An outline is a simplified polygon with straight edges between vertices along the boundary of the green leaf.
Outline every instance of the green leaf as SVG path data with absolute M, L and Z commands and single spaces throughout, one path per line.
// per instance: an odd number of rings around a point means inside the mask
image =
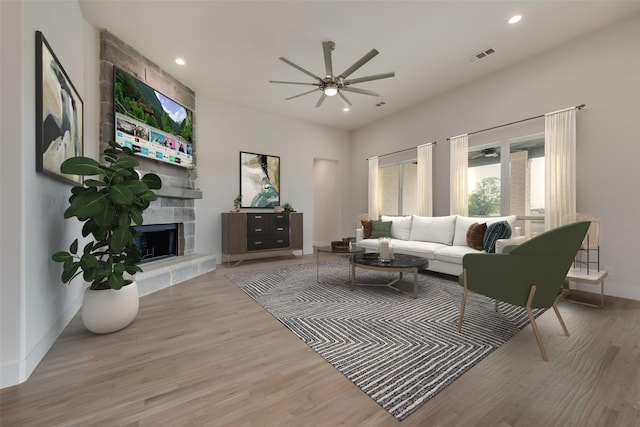
M 107 227 L 115 221 L 116 217 L 116 211 L 114 206 L 110 203 L 108 203 L 105 209 L 100 212 L 93 217 L 93 219 L 97 225 L 103 227 Z
M 132 180 L 127 182 L 123 185 L 126 185 L 132 193 L 132 194 L 136 195 L 148 190 L 148 188 L 146 184 L 142 181 L 138 180 Z
M 62 251 L 54 253 L 51 257 L 53 261 L 60 262 L 64 262 L 68 260 L 72 260 L 73 259 L 72 255 L 67 252 Z
M 108 282 L 109 286 L 113 289 L 121 289 L 124 284 L 124 279 L 122 275 L 121 274 L 117 274 L 111 273 L 108 277 Z
M 132 209 L 130 212 L 130 216 L 133 222 L 137 225 L 142 225 L 143 223 L 143 217 L 141 211 L 140 211 L 136 209 Z
M 134 168 L 139 165 L 138 161 L 136 159 L 129 157 L 122 157 L 124 158 L 119 158 L 113 165 L 113 167 L 118 168 L 128 169 L 129 168 Z
M 70 251 L 72 254 L 76 254 L 77 253 L 78 245 L 78 239 L 75 239 L 72 243 L 70 247 Z
M 149 190 L 147 190 L 147 191 L 139 195 L 140 198 L 145 201 L 153 201 L 157 199 L 157 195 L 153 192 Z
M 88 191 L 78 195 L 73 201 L 72 206 L 66 211 L 71 211 L 71 216 L 77 216 L 80 218 L 90 218 L 105 209 L 108 203 L 108 196 L 105 194 L 93 191 Z M 67 214 L 65 211 L 65 218 Z
M 110 249 L 115 252 L 121 252 L 126 246 L 129 242 L 132 237 L 128 224 L 126 227 L 120 226 L 113 232 L 111 239 L 110 245 Z
M 109 196 L 112 201 L 117 204 L 122 205 L 127 205 L 133 202 L 133 194 L 127 185 L 121 184 L 112 186 L 109 190 Z
M 84 184 L 88 187 L 100 187 L 108 185 L 102 181 L 91 179 L 86 179 L 84 182 Z
M 84 175 L 97 175 L 102 174 L 103 170 L 101 166 L 98 162 L 93 159 L 86 157 L 74 157 L 66 160 L 62 163 L 60 168 L 61 172 L 65 174 Z
M 90 254 L 94 247 L 94 242 L 90 242 L 85 245 L 83 252 L 84 255 Z
M 67 266 L 66 264 L 62 274 L 61 279 L 63 283 L 68 283 L 74 278 L 79 267 L 79 263 L 72 263 Z
M 162 188 L 162 182 L 159 176 L 153 173 L 147 173 L 142 177 L 142 181 L 146 184 L 148 188 L 153 190 Z

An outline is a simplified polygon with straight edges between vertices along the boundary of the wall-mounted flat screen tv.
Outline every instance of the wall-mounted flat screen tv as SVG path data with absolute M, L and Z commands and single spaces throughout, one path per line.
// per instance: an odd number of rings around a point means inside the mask
M 193 165 L 193 112 L 119 68 L 114 66 L 114 99 L 115 121 L 115 142 L 123 146 L 129 147 L 136 155 L 187 168 Z

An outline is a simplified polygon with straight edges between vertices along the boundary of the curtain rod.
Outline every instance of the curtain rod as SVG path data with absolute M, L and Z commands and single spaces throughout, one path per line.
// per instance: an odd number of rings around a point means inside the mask
M 545 115 L 546 114 L 541 114 L 543 115 L 540 115 L 524 119 L 508 123 L 492 127 L 476 131 L 467 133 L 467 135 L 471 135 L 487 131 L 492 130 L 503 127 L 531 120 L 544 117 Z M 574 108 L 579 110 L 585 107 L 587 105 L 585 104 L 581 104 L 579 105 L 574 107 Z M 450 141 L 450 138 L 446 138 L 447 141 Z
M 368 160 L 367 161 L 375 157 L 383 157 L 408 151 L 418 148 L 416 147 L 412 147 L 408 148 L 396 151 L 389 153 L 384 154 L 377 156 L 373 156 L 364 160 Z M 437 144 L 437 141 L 433 141 L 433 142 L 423 144 L 420 146 L 425 145 L 433 145 Z

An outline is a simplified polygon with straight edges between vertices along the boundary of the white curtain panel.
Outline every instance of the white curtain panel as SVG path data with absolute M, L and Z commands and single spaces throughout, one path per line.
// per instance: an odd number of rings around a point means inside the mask
M 576 214 L 576 110 L 574 106 L 566 109 L 545 114 L 545 229 L 549 230 L 565 224 L 568 216 Z
M 468 216 L 467 178 L 468 160 L 468 135 L 465 134 L 450 138 L 450 215 Z
M 425 216 L 433 216 L 433 178 L 432 155 L 432 151 L 433 143 L 417 146 L 417 159 L 418 163 L 417 168 L 417 187 L 418 215 Z
M 368 211 L 370 219 L 378 219 L 379 214 L 378 209 L 378 157 L 376 156 L 368 159 L 369 172 L 368 193 Z

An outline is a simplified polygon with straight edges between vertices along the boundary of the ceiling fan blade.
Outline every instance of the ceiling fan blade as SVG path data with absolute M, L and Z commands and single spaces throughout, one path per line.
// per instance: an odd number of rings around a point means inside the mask
M 284 62 L 304 73 L 318 80 L 322 80 L 321 78 L 314 74 L 308 71 L 283 57 L 278 58 Z
M 390 72 L 388 73 L 387 73 L 372 75 L 358 78 L 345 81 L 344 84 L 349 85 L 347 84 L 352 84 L 364 82 L 373 80 L 382 79 L 393 77 L 395 76 L 395 72 Z
M 379 53 L 376 49 L 373 49 L 365 55 L 350 67 L 342 73 L 340 75 L 341 77 L 346 78 L 374 57 Z
M 333 77 L 332 60 L 331 52 L 335 46 L 334 42 L 329 41 L 325 41 L 323 44 L 324 61 L 325 63 L 326 77 Z
M 340 89 L 343 91 L 352 92 L 362 94 L 379 97 L 380 95 L 381 94 L 372 91 L 361 89 L 349 87 L 344 87 Z
M 319 88 L 318 89 L 314 89 L 303 93 L 286 98 L 286 100 L 289 100 L 306 95 L 317 91 Z
M 345 105 L 347 107 L 353 106 L 352 105 L 352 103 L 339 91 L 338 90 L 338 94 L 341 100 Z
M 319 86 L 319 84 L 317 83 L 309 83 L 299 82 L 281 81 L 275 81 L 271 80 L 268 82 L 272 83 L 287 84 L 306 85 L 312 85 Z
M 323 102 L 327 96 L 323 93 L 322 94 L 315 106 L 315 108 L 316 108 L 320 107 Z

